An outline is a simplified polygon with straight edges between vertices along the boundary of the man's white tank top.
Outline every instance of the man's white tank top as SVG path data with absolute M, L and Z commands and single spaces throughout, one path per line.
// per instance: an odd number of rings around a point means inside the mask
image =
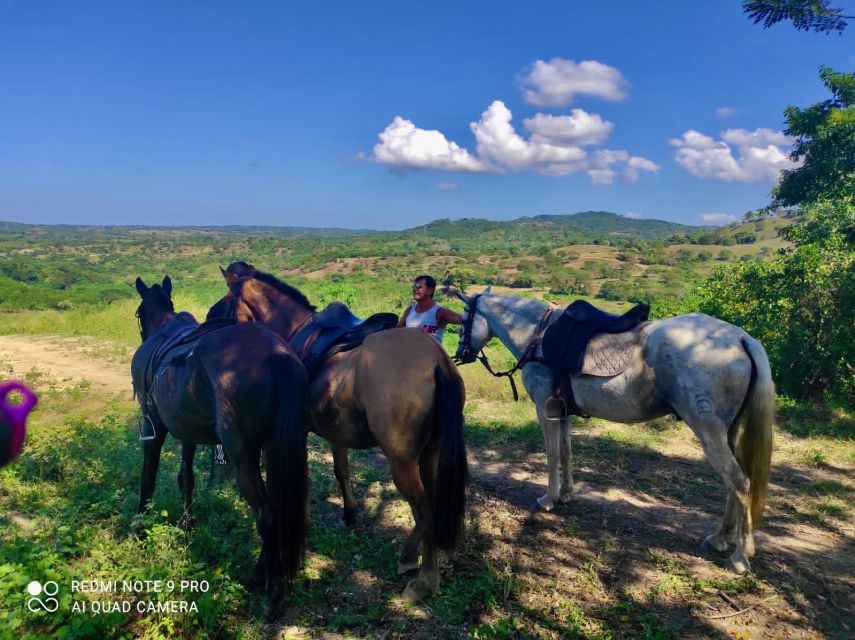
M 413 303 L 406 320 L 406 326 L 411 327 L 418 328 L 423 332 L 432 336 L 441 344 L 445 330 L 445 327 L 438 326 L 437 313 L 441 306 L 436 303 L 430 308 L 423 312 L 416 311 L 416 303 Z

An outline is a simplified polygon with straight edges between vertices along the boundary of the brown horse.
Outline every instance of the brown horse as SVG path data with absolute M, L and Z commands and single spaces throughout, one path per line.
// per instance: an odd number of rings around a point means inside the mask
M 162 446 L 168 432 L 182 442 L 182 462 L 178 481 L 184 495 L 185 518 L 189 515 L 194 484 L 193 461 L 196 445 L 222 443 L 234 466 L 239 488 L 253 510 L 262 543 L 255 579 L 266 584 L 265 615 L 274 616 L 288 583 L 295 577 L 303 561 L 307 528 L 308 491 L 306 437 L 308 429 L 307 375 L 298 357 L 280 337 L 260 325 L 228 325 L 206 330 L 188 312 L 175 313 L 171 297 L 172 283 L 167 275 L 162 284 L 149 287 L 138 277 L 135 284 L 142 300 L 137 312 L 143 341 L 132 359 L 133 390 L 140 404 L 146 431 L 138 513 L 142 513 L 153 495 Z M 267 464 L 267 487 L 262 481 L 259 464 L 260 449 L 265 448 Z
M 456 543 L 464 515 L 467 468 L 463 431 L 463 409 L 465 394 L 462 379 L 447 354 L 431 337 L 413 329 L 396 329 L 370 334 L 359 347 L 328 357 L 310 383 L 310 411 L 314 431 L 331 443 L 335 473 L 343 494 L 345 523 L 352 524 L 355 519 L 355 503 L 350 482 L 348 448 L 363 449 L 379 446 L 387 456 L 395 484 L 410 504 L 416 525 L 404 545 L 399 562 L 399 575 L 419 568 L 419 550 L 421 542 L 422 562 L 418 577 L 410 581 L 402 596 L 413 603 L 438 590 L 439 580 L 435 549 L 452 549 Z M 262 322 L 288 341 L 312 320 L 316 310 L 301 292 L 269 275 L 253 269 L 242 277 L 232 272 L 245 263 L 238 263 L 223 272 L 231 292 L 219 306 L 240 322 Z

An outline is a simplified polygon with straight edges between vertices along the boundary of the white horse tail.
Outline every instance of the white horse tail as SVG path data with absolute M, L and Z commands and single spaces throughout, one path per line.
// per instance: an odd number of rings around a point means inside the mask
M 743 406 L 742 416 L 744 423 L 743 432 L 736 447 L 735 456 L 750 482 L 750 496 L 752 523 L 756 526 L 762 518 L 770 473 L 775 411 L 775 389 L 768 357 L 761 343 L 746 334 L 741 341 L 752 362 L 753 366 L 752 377 Z

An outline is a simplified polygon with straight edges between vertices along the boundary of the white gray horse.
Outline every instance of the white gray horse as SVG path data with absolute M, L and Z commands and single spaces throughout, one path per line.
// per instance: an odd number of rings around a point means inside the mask
M 753 527 L 762 516 L 770 469 L 775 405 L 775 393 L 767 355 L 762 345 L 740 328 L 704 314 L 694 313 L 651 322 L 640 329 L 641 344 L 622 373 L 609 377 L 583 375 L 572 379 L 572 393 L 579 408 L 587 415 L 623 423 L 635 423 L 674 413 L 687 423 L 702 444 L 706 457 L 722 478 L 728 491 L 724 516 L 718 531 L 704 538 L 703 545 L 722 551 L 735 544 L 730 560 L 731 569 L 740 573 L 750 569 L 749 559 L 754 553 Z M 559 317 L 552 306 L 537 300 L 490 293 L 490 288 L 472 297 L 457 293 L 467 306 L 456 359 L 470 363 L 492 336 L 498 338 L 518 360 L 529 351 L 539 329 Z M 548 420 L 544 407 L 554 388 L 551 371 L 537 359 L 542 355 L 538 342 L 533 360 L 522 365 L 522 381 L 534 403 L 545 438 L 548 472 L 548 492 L 537 500 L 534 509 L 551 510 L 555 502 L 569 502 L 572 492 L 570 419 Z

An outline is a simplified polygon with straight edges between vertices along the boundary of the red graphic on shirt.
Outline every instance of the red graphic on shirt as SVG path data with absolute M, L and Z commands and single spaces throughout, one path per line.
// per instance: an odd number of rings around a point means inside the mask
M 438 331 L 438 326 L 434 325 L 421 324 L 420 328 L 423 333 L 430 334 L 434 334 Z

